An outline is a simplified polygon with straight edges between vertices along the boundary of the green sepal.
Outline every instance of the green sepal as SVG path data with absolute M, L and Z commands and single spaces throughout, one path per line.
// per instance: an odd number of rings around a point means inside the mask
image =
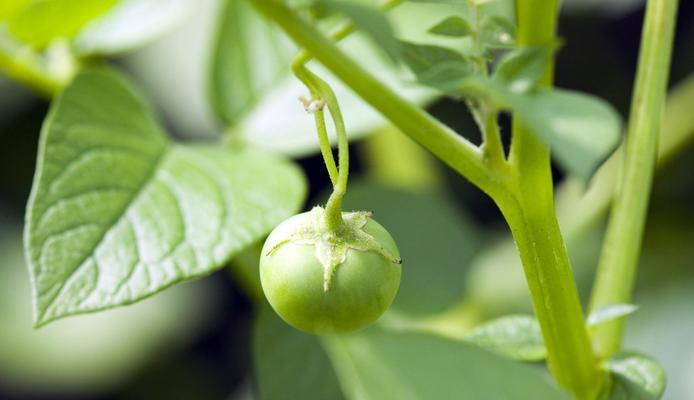
M 379 254 L 391 262 L 400 264 L 401 260 L 390 252 L 373 237 L 363 230 L 372 214 L 371 212 L 362 211 L 342 213 L 343 222 L 337 230 L 332 230 L 327 227 L 324 221 L 325 209 L 317 205 L 310 212 L 310 217 L 286 239 L 279 242 L 268 252 L 268 256 L 286 243 L 294 243 L 304 245 L 315 245 L 315 256 L 324 268 L 324 291 L 329 291 L 333 275 L 338 266 L 345 262 L 348 250 L 367 251 L 373 251 Z

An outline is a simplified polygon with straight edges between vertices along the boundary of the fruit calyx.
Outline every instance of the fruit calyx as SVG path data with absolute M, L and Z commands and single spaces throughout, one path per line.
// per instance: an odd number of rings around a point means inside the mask
M 317 205 L 310 211 L 307 219 L 285 239 L 276 244 L 266 255 L 270 255 L 284 244 L 291 243 L 315 246 L 315 256 L 324 268 L 324 277 L 323 288 L 326 293 L 330 288 L 335 270 L 346 260 L 348 250 L 367 251 L 374 251 L 392 263 L 401 264 L 401 259 L 393 255 L 372 236 L 363 230 L 373 213 L 365 211 L 347 212 L 342 213 L 342 222 L 337 229 L 329 229 L 324 222 L 325 209 Z

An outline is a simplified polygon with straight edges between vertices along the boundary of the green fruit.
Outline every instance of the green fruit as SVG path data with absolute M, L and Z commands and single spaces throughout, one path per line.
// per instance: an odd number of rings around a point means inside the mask
M 260 263 L 260 277 L 264 293 L 274 310 L 288 323 L 298 329 L 314 334 L 331 334 L 357 330 L 373 322 L 381 316 L 393 301 L 400 283 L 401 269 L 398 249 L 391 235 L 367 213 L 343 213 L 344 226 L 336 232 L 326 230 L 321 222 L 322 208 L 315 208 L 310 212 L 296 215 L 283 222 L 271 233 L 263 247 Z

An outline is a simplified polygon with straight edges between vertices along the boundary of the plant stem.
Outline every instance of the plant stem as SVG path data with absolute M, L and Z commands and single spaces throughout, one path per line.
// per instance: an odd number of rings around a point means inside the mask
M 339 26 L 336 30 L 331 33 L 330 37 L 333 41 L 337 42 L 345 38 L 355 31 L 355 26 L 353 22 L 349 21 Z M 299 54 L 294 61 L 295 64 L 305 64 L 313 58 L 312 54 L 305 50 L 299 53 Z M 403 2 L 403 0 L 384 0 L 380 7 L 384 11 L 390 10 Z
M 483 114 L 484 123 L 482 131 L 484 139 L 482 146 L 482 150 L 484 154 L 485 160 L 493 164 L 497 168 L 503 168 L 507 167 L 506 162 L 503 145 L 501 141 L 500 131 L 498 121 L 498 112 L 491 110 L 487 107 Z
M 366 71 L 332 43 L 319 31 L 301 18 L 285 4 L 276 0 L 249 0 L 262 14 L 274 21 L 297 43 L 302 46 L 368 103 L 380 112 L 398 128 L 485 192 L 495 197 L 510 196 L 506 183 L 508 176 L 502 172 L 489 169 L 483 159 L 481 152 L 477 147 L 419 108 L 401 97 Z
M 330 86 L 307 68 L 305 64 L 312 59 L 312 54 L 304 50 L 293 60 L 292 69 L 295 74 L 311 91 L 312 96 L 317 96 L 326 101 L 335 125 L 336 133 L 338 137 L 338 154 L 340 165 L 339 171 L 336 167 L 325 125 L 324 113 L 322 109 L 315 111 L 315 120 L 321 152 L 333 186 L 333 191 L 326 205 L 326 223 L 330 229 L 337 229 L 342 222 L 341 211 L 341 204 L 346 190 L 349 166 L 348 141 L 343 120 L 335 94 Z M 353 22 L 347 22 L 338 28 L 331 36 L 334 41 L 339 41 L 351 34 L 354 30 Z M 387 10 L 400 4 L 403 0 L 386 0 L 382 5 L 383 9 Z
M 325 221 L 329 229 L 336 230 L 342 225 L 342 200 L 346 192 L 349 172 L 349 144 L 344 122 L 336 97 L 333 91 L 328 84 L 322 81 L 321 93 L 324 97 L 334 123 L 338 140 L 338 156 L 339 164 L 337 181 L 329 198 L 326 204 Z
M 482 135 L 482 143 L 481 148 L 485 161 L 489 162 L 496 168 L 507 168 L 498 122 L 498 113 L 491 105 L 484 102 L 477 103 L 471 100 L 466 101 L 467 106 L 479 128 Z M 474 1 L 468 1 L 474 12 L 474 16 L 473 55 L 477 72 L 486 78 L 490 75 L 487 61 L 482 44 L 482 37 L 480 11 L 480 5 Z
M 607 305 L 630 302 L 640 253 L 657 151 L 657 137 L 661 126 L 670 66 L 678 0 L 649 0 L 647 4 L 634 94 L 632 101 L 626 142 L 624 166 L 620 190 L 614 202 L 602 251 L 594 288 L 591 299 L 591 311 Z M 606 358 L 619 350 L 624 323 L 622 319 L 605 323 L 597 327 L 594 336 L 595 350 L 599 357 Z
M 338 143 L 338 149 L 339 167 L 335 167 L 335 163 L 325 127 L 324 113 L 322 107 L 314 113 L 321 151 L 333 185 L 333 190 L 326 206 L 324 219 L 328 229 L 336 230 L 342 225 L 342 200 L 346 192 L 349 170 L 349 144 L 343 117 L 335 94 L 330 85 L 306 68 L 302 59 L 298 57 L 292 65 L 292 69 L 296 75 L 309 89 L 315 100 L 323 101 L 328 108 L 335 127 Z M 337 177 L 334 175 L 337 168 Z
M 580 398 L 591 399 L 596 397 L 600 389 L 602 379 L 593 355 L 572 271 L 554 209 L 554 196 L 548 148 L 514 118 L 513 123 L 513 141 L 509 160 L 514 172 L 515 202 L 498 203 L 511 229 L 519 251 L 532 299 L 535 312 L 541 327 L 548 354 L 548 363 L 551 371 L 559 383 Z M 521 46 L 550 45 L 555 41 L 558 5 L 556 0 L 516 0 L 518 42 Z M 542 82 L 545 86 L 552 84 L 552 65 L 545 72 Z
M 335 163 L 327 132 L 325 120 L 325 114 L 323 109 L 316 111 L 315 120 L 316 128 L 318 133 L 320 150 L 332 184 L 334 187 L 337 183 L 338 173 L 338 169 Z
M 325 117 L 323 107 L 325 103 L 319 106 L 318 109 L 310 110 L 310 102 L 317 101 L 321 101 L 325 102 L 322 86 L 323 81 L 316 75 L 306 68 L 302 59 L 298 58 L 292 64 L 292 70 L 297 78 L 309 89 L 311 96 L 311 100 L 301 99 L 303 101 L 308 103 L 304 104 L 308 112 L 313 112 L 319 143 L 320 150 L 330 177 L 333 186 L 337 185 L 338 172 L 332 152 L 325 122 Z
M 50 76 L 42 65 L 38 64 L 38 56 L 32 52 L 25 51 L 24 54 L 18 54 L 20 49 L 8 39 L 4 37 L 3 33 L 0 29 L 0 69 L 9 77 L 33 89 L 42 96 L 46 98 L 52 98 L 67 83 Z

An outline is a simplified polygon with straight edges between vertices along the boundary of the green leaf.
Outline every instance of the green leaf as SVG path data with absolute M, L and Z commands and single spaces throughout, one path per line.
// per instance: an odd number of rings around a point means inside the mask
M 473 29 L 470 24 L 466 19 L 456 16 L 452 16 L 445 19 L 429 29 L 429 32 L 439 35 L 446 36 L 461 37 L 470 35 L 473 33 Z
M 621 120 L 616 110 L 608 103 L 596 97 L 576 92 L 557 89 L 549 91 L 542 91 L 513 99 L 512 108 L 524 124 L 542 140 L 550 146 L 556 158 L 568 172 L 587 182 L 600 165 L 609 157 L 620 143 L 621 135 Z
M 20 41 L 37 48 L 42 48 L 54 39 L 61 38 L 69 39 L 76 35 L 86 24 L 106 13 L 118 0 L 45 0 L 41 1 L 33 1 L 8 21 L 8 31 Z
M 37 327 L 57 318 L 133 303 L 178 282 L 208 274 L 221 267 L 234 254 L 261 237 L 300 207 L 306 185 L 299 170 L 291 164 L 261 152 L 249 150 L 230 150 L 215 146 L 187 146 L 172 144 L 152 116 L 149 108 L 130 84 L 117 73 L 104 69 L 90 69 L 77 76 L 74 81 L 54 102 L 41 134 L 37 170 L 28 207 L 25 241 L 34 291 L 35 319 Z
M 630 304 L 611 304 L 603 307 L 590 313 L 590 314 L 587 318 L 586 322 L 588 326 L 593 327 L 603 323 L 609 321 L 621 318 L 633 313 L 638 309 L 638 306 Z
M 565 394 L 550 384 L 543 371 L 487 352 L 472 344 L 424 334 L 394 333 L 373 328 L 359 333 L 325 338 L 326 348 L 331 357 L 348 398 L 381 400 L 476 399 L 532 399 L 536 400 L 547 399 L 557 400 L 570 398 Z
M 482 18 L 481 27 L 481 38 L 484 45 L 491 48 L 510 48 L 514 46 L 515 42 L 515 27 L 511 21 L 503 17 L 496 15 L 486 15 Z
M 232 122 L 222 114 L 217 115 L 228 124 L 228 128 L 239 141 L 293 156 L 304 156 L 318 152 L 319 148 L 312 116 L 307 114 L 297 100 L 298 96 L 307 94 L 307 90 L 290 72 L 288 66 L 297 49 L 283 33 L 269 26 L 265 29 L 255 29 L 256 25 L 247 19 L 255 16 L 251 14 L 238 26 L 243 32 L 242 37 L 252 37 L 259 43 L 272 43 L 272 39 L 263 36 L 278 35 L 279 46 L 255 45 L 251 49 L 253 56 L 246 58 L 243 68 L 239 67 L 234 71 L 252 71 L 250 87 L 261 88 L 250 96 L 253 100 L 249 106 L 229 109 L 243 109 Z M 381 53 L 365 35 L 351 35 L 337 44 L 346 53 L 360 55 L 355 61 L 404 98 L 418 104 L 427 103 L 438 95 L 433 89 L 403 81 L 400 70 Z M 310 62 L 311 70 L 328 81 L 334 89 L 347 124 L 350 140 L 355 140 L 373 132 L 375 128 L 386 124 L 385 119 L 317 62 Z M 404 27 L 419 24 L 429 26 L 450 14 L 449 7 L 398 7 L 389 12 L 388 17 L 397 26 Z M 178 77 L 179 71 L 170 76 L 171 84 L 159 88 L 158 95 L 162 104 L 174 104 L 174 109 L 166 117 L 179 124 L 190 123 L 179 110 L 197 107 L 196 96 L 188 96 L 172 100 L 171 85 L 188 90 Z M 216 78 L 211 76 L 210 94 L 215 93 L 210 98 L 220 97 L 235 98 L 237 92 L 242 94 L 239 98 L 243 99 L 245 90 L 238 84 L 244 84 L 243 75 L 232 78 L 228 72 L 228 66 L 211 66 L 209 72 L 216 71 L 224 75 Z M 154 51 L 150 48 L 137 54 L 147 54 L 139 64 L 141 69 L 152 56 L 161 61 L 162 53 L 171 63 L 179 62 L 180 55 L 173 55 L 173 49 L 179 53 L 194 50 L 178 48 L 168 43 Z M 417 31 L 402 30 L 409 40 L 448 40 Z M 150 69 L 147 74 L 153 88 L 161 79 L 162 70 Z M 264 71 L 280 68 L 278 79 L 271 84 L 261 78 L 268 76 Z M 235 54 L 225 56 L 215 55 L 213 60 L 240 60 Z M 288 59 L 275 65 L 265 60 L 282 60 L 284 56 Z M 330 132 L 331 141 L 335 144 L 335 136 Z M 218 46 L 215 51 L 221 51 L 225 46 Z M 239 82 L 231 86 L 224 83 Z M 226 21 L 236 19 L 227 16 Z M 221 23 L 219 29 L 225 29 Z
M 536 88 L 539 81 L 546 70 L 551 58 L 551 51 L 545 47 L 530 47 L 515 50 L 505 55 L 499 63 L 494 73 L 493 79 L 507 87 L 511 92 L 518 93 L 524 93 Z
M 403 53 L 402 54 L 402 59 L 416 76 L 418 81 L 422 84 L 446 91 L 457 88 L 461 82 L 472 74 L 474 70 L 471 61 L 466 58 L 461 54 L 445 47 L 430 45 L 402 42 Z
M 166 1 L 154 0 L 121 0 L 104 15 L 88 24 L 75 38 L 73 46 L 76 53 L 82 56 L 97 54 L 119 54 L 142 46 L 166 33 L 191 15 L 192 4 L 185 0 L 170 0 Z
M 221 20 L 210 66 L 209 85 L 212 104 L 219 117 L 231 124 L 248 111 L 288 73 L 290 63 L 296 52 L 295 48 L 277 28 L 257 14 L 246 1 L 235 1 L 226 1 Z
M 333 399 L 338 400 L 344 398 L 336 375 L 318 337 L 301 332 L 289 326 L 277 316 L 271 308 L 264 304 L 260 309 L 253 331 L 253 357 L 255 372 L 260 400 L 307 399 Z
M 11 18 L 18 14 L 24 8 L 29 4 L 30 0 L 3 0 L 0 4 L 0 21 L 6 20 Z
M 409 2 L 416 3 L 439 4 L 448 5 L 452 5 L 462 7 L 464 11 L 472 8 L 470 0 L 408 0 Z
M 533 316 L 513 315 L 499 318 L 478 326 L 466 335 L 465 339 L 482 347 L 489 350 L 514 359 L 525 361 L 536 361 L 543 360 L 546 356 L 546 350 L 538 322 Z
M 665 391 L 666 381 L 665 372 L 657 361 L 646 355 L 632 353 L 619 355 L 606 362 L 605 368 L 611 373 L 612 383 L 608 393 L 603 394 L 602 400 L 659 400 Z
M 404 264 L 400 288 L 391 309 L 407 315 L 422 315 L 443 311 L 461 297 L 465 283 L 464 279 L 451 279 L 451 275 L 456 277 L 483 243 L 483 236 L 470 216 L 458 207 L 456 201 L 448 195 L 434 191 L 419 192 L 353 180 L 344 200 L 344 208 L 350 210 L 369 210 L 374 212 L 374 219 L 386 227 L 398 244 Z
M 461 84 L 461 90 L 468 95 L 485 97 L 499 108 L 512 111 L 527 128 L 550 147 L 553 155 L 567 172 L 587 182 L 598 167 L 609 157 L 619 144 L 621 137 L 621 118 L 614 108 L 608 103 L 596 97 L 576 92 L 558 89 L 545 89 L 527 93 L 523 95 L 512 92 L 495 81 L 478 79 L 469 79 Z
M 395 62 L 399 60 L 401 51 L 400 47 L 400 43 L 396 38 L 391 25 L 389 21 L 383 13 L 377 9 L 357 3 L 341 0 L 320 0 L 317 5 L 321 8 L 330 13 L 339 13 L 351 20 L 357 28 L 369 36 L 373 42 L 379 47 Z

